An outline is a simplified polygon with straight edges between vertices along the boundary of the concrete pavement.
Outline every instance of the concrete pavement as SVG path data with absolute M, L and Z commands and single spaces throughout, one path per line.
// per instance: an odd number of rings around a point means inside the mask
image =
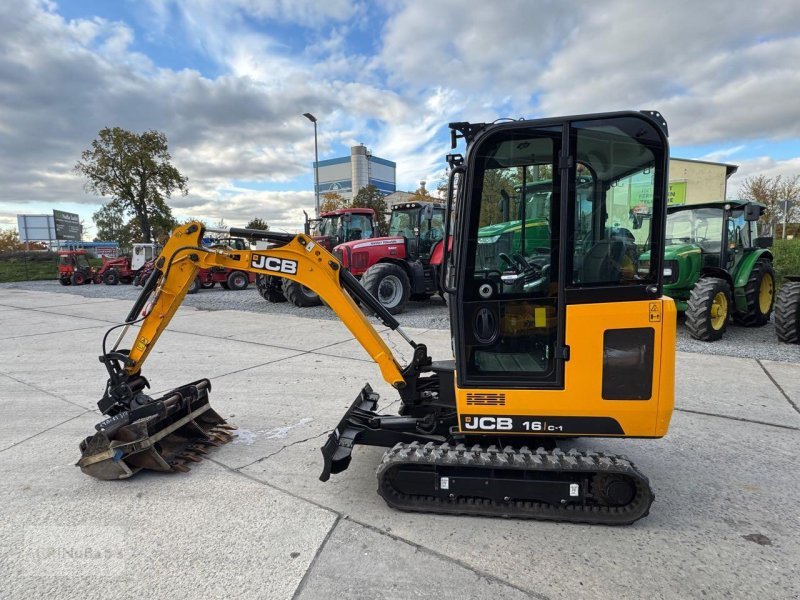
M 800 441 L 800 364 L 678 353 L 677 407 L 669 436 L 661 440 L 581 440 L 575 445 L 626 453 L 650 478 L 657 497 L 650 516 L 627 529 L 402 513 L 389 509 L 375 492 L 380 448 L 359 448 L 348 471 L 319 483 L 321 441 L 367 381 L 382 395 L 381 409 L 391 411 L 395 396 L 341 323 L 293 316 L 181 309 L 148 361 L 145 373 L 158 391 L 204 376 L 212 378 L 212 406 L 240 427 L 239 437 L 185 475 L 142 474 L 126 482 L 99 482 L 79 473 L 77 444 L 100 419 L 95 407 L 107 375 L 97 359 L 104 330 L 125 317 L 131 302 L 2 288 L 0 292 L 0 539 L 0 598 L 132 596 L 147 598 L 599 598 L 800 597 L 800 522 L 798 468 Z M 434 358 L 450 356 L 448 332 L 409 330 L 414 338 L 427 344 Z M 394 349 L 407 358 L 407 346 L 398 336 L 387 334 Z

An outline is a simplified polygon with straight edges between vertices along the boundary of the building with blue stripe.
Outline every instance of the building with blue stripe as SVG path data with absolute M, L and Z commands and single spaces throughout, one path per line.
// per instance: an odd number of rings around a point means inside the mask
M 355 196 L 359 190 L 372 184 L 386 196 L 396 191 L 396 163 L 373 155 L 364 145 L 351 146 L 351 156 L 323 160 L 313 165 L 318 168 L 319 190 L 320 197 L 330 193 L 336 193 L 349 200 Z

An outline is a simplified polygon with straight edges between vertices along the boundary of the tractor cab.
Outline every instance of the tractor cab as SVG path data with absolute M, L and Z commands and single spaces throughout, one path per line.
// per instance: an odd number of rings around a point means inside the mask
M 652 368 L 662 332 L 661 265 L 658 259 L 640 269 L 641 254 L 659 257 L 666 207 L 665 188 L 668 148 L 663 120 L 656 113 L 609 113 L 601 115 L 537 121 L 529 126 L 522 122 L 492 125 L 452 123 L 453 138 L 465 137 L 469 145 L 466 160 L 451 154 L 451 190 L 459 190 L 455 205 L 456 240 L 443 286 L 453 297 L 450 308 L 456 343 L 457 388 L 509 388 L 562 390 L 573 387 L 574 397 L 594 397 L 609 400 L 649 399 L 659 379 Z M 585 380 L 585 373 L 603 364 L 602 383 Z M 509 394 L 509 406 L 529 401 Z M 582 434 L 594 428 L 606 425 L 581 423 Z M 639 406 L 642 411 L 657 410 L 655 403 Z M 527 425 L 512 423 L 514 433 Z M 473 420 L 461 425 L 471 429 Z
M 701 262 L 703 266 L 720 268 L 726 270 L 732 270 L 746 254 L 758 248 L 769 247 L 769 239 L 758 237 L 757 222 L 765 208 L 762 204 L 735 200 L 669 207 L 668 212 L 666 230 L 666 241 L 667 251 L 673 255 L 676 246 L 687 250 L 687 246 L 701 255 Z
M 390 219 L 388 237 L 406 237 L 408 251 L 407 255 L 409 259 L 426 261 L 430 259 L 436 243 L 443 239 L 444 233 L 444 206 L 426 202 L 412 202 L 393 205 Z
M 157 248 L 155 244 L 147 243 L 133 243 L 133 251 L 131 259 L 130 270 L 133 271 L 138 271 L 149 261 L 155 260 L 153 259 L 157 257 Z
M 322 213 L 318 219 L 309 219 L 306 214 L 305 230 L 306 234 L 312 236 L 315 241 L 329 250 L 342 243 L 372 238 L 374 234 L 374 210 L 367 208 L 344 208 Z

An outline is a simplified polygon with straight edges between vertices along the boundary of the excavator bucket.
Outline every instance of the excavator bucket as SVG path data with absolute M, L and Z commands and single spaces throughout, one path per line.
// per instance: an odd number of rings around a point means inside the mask
M 80 443 L 81 457 L 77 464 L 85 474 L 103 480 L 125 479 L 144 469 L 166 472 L 187 472 L 190 462 L 200 462 L 210 449 L 233 440 L 235 427 L 229 424 L 210 407 L 208 396 L 210 381 L 203 379 L 177 389 L 157 399 L 144 396 L 135 408 L 117 413 L 95 426 L 97 432 Z

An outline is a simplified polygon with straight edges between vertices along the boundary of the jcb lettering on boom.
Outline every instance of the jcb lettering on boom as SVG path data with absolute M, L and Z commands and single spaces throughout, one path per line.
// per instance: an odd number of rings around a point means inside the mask
M 252 257 L 251 266 L 256 269 L 263 269 L 271 271 L 289 274 L 297 274 L 297 262 L 295 261 L 257 254 L 253 254 Z

